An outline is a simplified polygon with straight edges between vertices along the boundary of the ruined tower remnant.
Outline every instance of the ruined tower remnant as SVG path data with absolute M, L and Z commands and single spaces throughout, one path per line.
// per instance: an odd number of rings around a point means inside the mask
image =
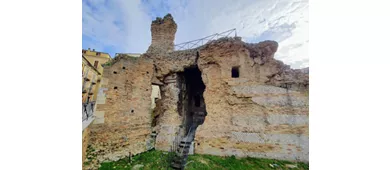
M 170 52 L 174 50 L 174 43 L 175 35 L 177 28 L 177 26 L 173 18 L 170 14 L 167 14 L 164 18 L 160 18 L 158 17 L 153 21 L 151 25 L 152 42 L 147 52 L 150 53 L 166 52 Z

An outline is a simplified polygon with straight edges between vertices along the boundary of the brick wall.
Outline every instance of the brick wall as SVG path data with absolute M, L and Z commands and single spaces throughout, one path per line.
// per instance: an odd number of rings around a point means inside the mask
M 129 155 L 129 152 L 135 154 L 143 152 L 147 150 L 146 142 L 149 138 L 151 133 L 151 96 L 152 91 L 151 84 L 151 80 L 153 72 L 153 63 L 149 60 L 144 58 L 122 57 L 118 57 L 111 66 L 105 68 L 103 76 L 102 87 L 99 92 L 100 94 L 97 101 L 96 119 L 90 127 L 90 140 L 89 144 L 93 147 L 99 161 L 110 160 L 117 160 Z

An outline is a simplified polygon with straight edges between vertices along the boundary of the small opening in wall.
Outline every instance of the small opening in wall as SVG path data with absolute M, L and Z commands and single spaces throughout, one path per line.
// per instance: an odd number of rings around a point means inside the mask
M 131 110 L 131 113 L 134 113 L 134 110 Z
M 112 73 L 117 74 L 117 72 L 115 71 Z
M 122 67 L 122 69 L 126 69 L 126 67 Z
M 145 90 L 148 91 L 148 89 Z
M 117 86 L 115 86 L 114 89 L 117 89 Z
M 200 144 L 201 143 L 197 143 L 198 147 Z
M 232 67 L 232 71 L 230 72 L 232 72 L 231 77 L 234 78 L 238 78 L 239 76 L 239 67 Z
M 146 73 L 149 74 L 148 70 Z

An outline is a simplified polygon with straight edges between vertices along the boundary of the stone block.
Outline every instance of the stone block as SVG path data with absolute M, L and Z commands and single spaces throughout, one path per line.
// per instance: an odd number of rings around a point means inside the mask
M 283 95 L 287 94 L 287 93 L 286 89 L 278 87 L 273 86 L 261 85 L 254 85 L 250 86 L 235 86 L 231 87 L 232 90 L 234 94 L 240 97 L 251 97 L 255 96 L 274 95 Z
M 308 124 L 309 122 L 309 117 L 305 115 L 288 115 L 276 114 L 272 114 L 267 116 L 267 121 L 272 125 L 288 124 L 291 125 L 301 125 Z
M 268 107 L 279 106 L 286 106 L 301 107 L 308 106 L 308 101 L 307 97 L 299 96 L 288 96 L 284 95 L 286 96 L 266 96 L 256 97 L 252 97 L 252 101 L 260 105 Z
M 257 133 L 253 133 L 237 132 L 231 132 L 232 137 L 232 141 L 237 142 L 242 142 L 259 143 L 264 143 L 264 139 L 260 137 L 261 136 Z
M 265 125 L 265 117 L 263 116 L 249 115 L 245 115 L 247 116 L 233 116 L 231 121 L 233 125 L 238 127 L 247 128 L 253 131 L 260 131 L 264 129 Z
M 104 123 L 104 119 L 105 111 L 95 111 L 94 116 L 95 114 L 95 119 L 93 123 L 94 124 L 102 124 Z

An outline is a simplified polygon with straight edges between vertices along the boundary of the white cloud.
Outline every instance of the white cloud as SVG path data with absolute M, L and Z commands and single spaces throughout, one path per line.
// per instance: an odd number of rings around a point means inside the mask
M 83 3 L 83 35 L 87 36 L 96 41 L 96 44 L 101 44 L 105 46 L 111 46 L 121 51 L 116 52 L 144 52 L 151 40 L 150 33 L 150 23 L 151 19 L 142 9 L 140 5 L 140 1 L 133 0 L 131 1 L 120 0 L 116 1 L 92 0 L 85 0 Z

